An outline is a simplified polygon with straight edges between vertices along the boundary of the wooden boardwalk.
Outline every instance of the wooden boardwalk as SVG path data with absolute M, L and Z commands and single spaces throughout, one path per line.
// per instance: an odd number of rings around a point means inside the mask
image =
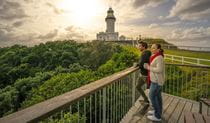
M 199 111 L 199 103 L 195 101 L 194 101 L 179 97 L 170 95 L 168 94 L 162 93 L 163 99 L 163 108 L 162 123 L 184 123 L 184 113 L 187 112 L 194 112 L 198 113 Z M 149 105 L 142 105 L 137 99 L 137 102 L 135 104 L 128 112 L 124 117 L 121 122 L 122 123 L 152 123 L 152 121 L 148 120 L 147 117 L 147 111 L 151 109 Z M 204 114 L 206 114 L 210 115 L 209 109 L 206 108 L 208 107 L 204 107 L 203 110 L 204 110 Z

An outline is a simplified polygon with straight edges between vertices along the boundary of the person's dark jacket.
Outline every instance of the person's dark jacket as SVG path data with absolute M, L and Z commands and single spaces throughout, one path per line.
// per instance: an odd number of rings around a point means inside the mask
M 144 65 L 143 67 L 144 63 L 149 63 L 149 60 L 151 55 L 151 51 L 147 50 L 146 50 L 144 51 L 143 51 L 139 60 L 138 66 L 139 66 L 141 74 L 145 76 L 149 75 L 148 74 L 148 70 L 144 69 Z

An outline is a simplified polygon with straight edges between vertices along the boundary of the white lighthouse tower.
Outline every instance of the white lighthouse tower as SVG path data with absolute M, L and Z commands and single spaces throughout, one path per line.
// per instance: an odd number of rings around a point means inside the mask
M 114 10 L 113 12 L 112 8 L 109 8 L 108 12 L 107 10 L 107 15 L 105 19 L 106 23 L 106 31 L 104 32 L 99 32 L 97 35 L 97 40 L 106 41 L 117 41 L 118 39 L 118 34 L 119 36 L 118 32 L 115 32 L 115 23 L 116 19 L 114 15 Z
M 108 8 L 110 9 L 107 11 L 107 17 L 105 18 L 106 24 L 106 32 L 109 33 L 114 33 L 115 31 L 115 23 L 116 19 L 114 15 L 114 10 L 113 12 L 112 8 Z

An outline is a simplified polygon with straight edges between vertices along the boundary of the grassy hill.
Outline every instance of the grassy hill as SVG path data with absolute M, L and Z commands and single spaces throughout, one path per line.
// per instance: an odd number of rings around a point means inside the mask
M 210 61 L 210 52 L 206 52 L 194 51 L 180 50 L 166 49 L 165 48 L 165 53 L 170 54 L 182 56 L 190 57 L 204 59 L 209 59 Z

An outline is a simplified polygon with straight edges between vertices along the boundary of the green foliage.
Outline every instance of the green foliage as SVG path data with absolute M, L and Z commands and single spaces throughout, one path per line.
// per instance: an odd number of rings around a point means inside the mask
M 6 115 L 13 112 L 17 110 L 18 104 L 18 95 L 19 93 L 14 87 L 8 86 L 5 88 L 0 90 L 0 116 Z
M 205 69 L 188 67 L 181 66 L 170 66 L 166 68 L 166 74 L 167 78 L 165 84 L 164 83 L 165 92 L 174 95 L 179 96 L 190 99 L 194 100 L 198 100 L 199 98 L 203 97 L 210 98 L 206 96 L 208 96 L 210 92 L 209 93 L 210 87 L 210 75 L 208 75 L 208 72 L 210 72 L 210 70 Z
M 77 43 L 73 41 L 65 41 L 61 42 L 57 41 L 55 42 L 48 42 L 44 44 L 37 45 L 33 47 L 28 47 L 16 45 L 12 47 L 0 48 L 0 68 L 0 85 L 1 89 L 0 98 L 0 116 L 14 112 L 20 109 L 40 102 L 45 100 L 72 90 L 88 83 L 104 77 L 124 69 L 132 65 L 134 61 L 136 62 L 139 55 L 138 51 L 134 48 L 127 46 L 121 46 L 103 42 L 90 42 L 82 44 Z
M 62 119 L 57 118 L 53 118 L 46 120 L 45 120 L 40 123 L 78 123 L 79 122 L 80 123 L 84 123 L 86 121 L 86 117 L 84 116 L 79 116 L 79 114 L 77 113 L 71 114 L 69 113 L 65 113 L 63 117 L 62 118 Z
M 117 53 L 114 54 L 110 60 L 105 63 L 107 64 L 104 64 L 99 67 L 97 71 L 97 74 L 100 76 L 106 76 L 114 73 L 124 69 L 133 65 L 134 62 L 138 62 L 137 61 L 139 57 L 139 54 L 136 49 L 129 46 L 124 46 L 122 50 L 121 48 L 121 52 Z
M 36 73 L 36 77 L 31 77 L 20 79 L 17 80 L 13 86 L 8 86 L 3 89 L 0 90 L 0 116 L 8 114 L 18 110 L 19 107 L 20 109 L 20 105 L 26 98 L 31 96 L 32 94 L 31 90 L 32 88 L 36 88 L 39 86 L 54 75 L 56 73 L 51 72 L 47 72 L 43 73 L 39 72 L 41 73 Z
M 85 71 L 81 70 L 80 72 L 76 73 L 65 73 L 59 74 L 53 77 L 47 81 L 38 88 L 32 90 L 32 94 L 23 104 L 24 107 L 29 106 L 33 104 L 37 103 L 55 96 L 57 96 L 66 92 L 70 91 L 83 85 L 87 84 L 92 81 L 96 80 L 96 77 L 95 77 L 93 72 L 87 70 Z
M 171 44 L 167 42 L 163 39 L 158 39 L 148 38 L 143 40 L 149 44 L 153 44 L 155 43 L 162 44 Z
M 95 70 L 101 65 L 103 64 L 112 57 L 113 53 L 115 53 L 119 52 L 119 49 L 121 49 L 117 46 L 112 46 L 111 44 L 102 42 L 95 41 L 90 43 L 84 44 L 86 45 L 82 48 L 80 48 L 79 55 L 79 59 L 80 57 L 79 63 L 83 65 L 89 66 L 90 69 Z

